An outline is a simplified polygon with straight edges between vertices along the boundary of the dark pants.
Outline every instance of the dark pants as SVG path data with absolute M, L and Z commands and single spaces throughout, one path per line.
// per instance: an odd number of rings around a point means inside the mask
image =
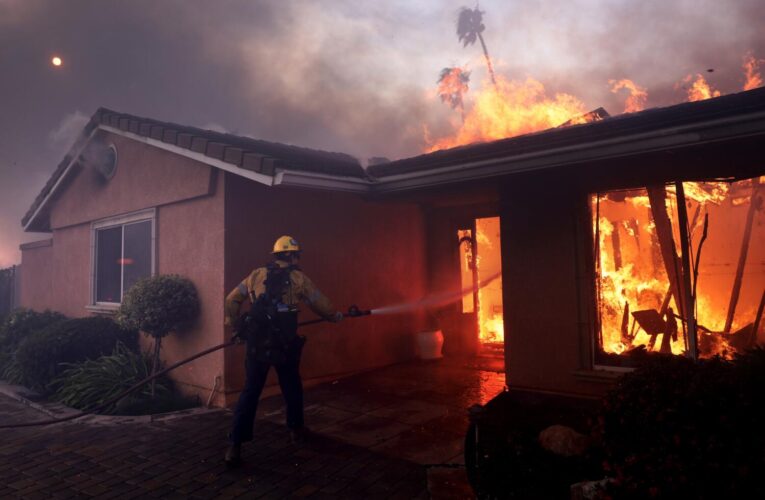
M 229 435 L 230 440 L 234 443 L 239 443 L 252 440 L 254 421 L 260 396 L 269 372 L 272 365 L 277 372 L 279 384 L 286 404 L 286 423 L 288 428 L 295 429 L 302 428 L 304 423 L 303 410 L 303 389 L 299 369 L 303 341 L 298 341 L 293 347 L 289 349 L 284 363 L 276 365 L 255 359 L 248 341 L 246 364 L 246 382 L 235 409 L 232 429 Z

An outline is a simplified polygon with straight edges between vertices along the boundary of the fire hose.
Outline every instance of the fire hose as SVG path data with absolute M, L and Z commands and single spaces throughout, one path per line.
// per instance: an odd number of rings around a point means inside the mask
M 134 392 L 146 384 L 159 377 L 175 369 L 199 358 L 228 347 L 239 344 L 239 341 L 233 339 L 228 341 L 201 351 L 192 356 L 177 362 L 146 378 L 138 382 L 129 388 L 107 401 L 91 409 L 77 413 L 64 417 L 43 421 L 29 422 L 18 424 L 12 424 L 0 425 L 0 429 L 40 426 L 47 425 L 69 421 L 88 415 L 94 414 L 106 408 Z M 373 314 L 371 310 L 361 310 L 357 305 L 352 305 L 345 316 L 354 318 Z M 318 318 L 316 319 L 298 323 L 298 327 L 306 326 L 323 322 L 329 320 L 324 318 Z

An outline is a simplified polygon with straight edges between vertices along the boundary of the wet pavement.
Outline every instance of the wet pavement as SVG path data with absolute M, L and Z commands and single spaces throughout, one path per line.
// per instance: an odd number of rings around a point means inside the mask
M 0 429 L 0 498 L 16 497 L 29 498 L 231 498 L 239 496 L 250 498 L 468 498 L 472 495 L 465 479 L 462 451 L 469 405 L 486 402 L 504 388 L 504 374 L 485 370 L 461 359 L 406 363 L 326 383 L 305 390 L 306 423 L 313 432 L 310 440 L 302 446 L 292 445 L 284 425 L 284 411 L 280 395 L 261 400 L 254 442 L 243 445 L 243 468 L 227 471 L 221 459 L 231 418 L 231 411 L 219 409 L 193 411 L 141 419 L 112 417 L 21 429 Z M 0 394 L 0 423 L 27 422 L 50 417 Z

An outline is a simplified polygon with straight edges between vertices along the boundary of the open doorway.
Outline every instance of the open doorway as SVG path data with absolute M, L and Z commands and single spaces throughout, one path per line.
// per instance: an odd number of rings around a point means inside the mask
M 459 246 L 462 289 L 467 292 L 462 297 L 462 313 L 474 316 L 474 325 L 479 347 L 479 354 L 504 357 L 504 325 L 502 295 L 500 220 L 499 216 L 473 219 L 472 227 L 459 229 L 457 234 Z

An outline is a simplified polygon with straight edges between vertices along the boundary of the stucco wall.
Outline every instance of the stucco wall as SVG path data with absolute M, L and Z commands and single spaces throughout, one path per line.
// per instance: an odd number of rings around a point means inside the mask
M 66 182 L 66 187 L 55 197 L 51 207 L 51 228 L 54 229 L 108 217 L 210 194 L 212 167 L 144 144 L 130 139 L 105 132 L 100 132 L 92 139 L 115 145 L 117 152 L 117 168 L 112 178 L 107 181 L 96 169 L 82 166 L 76 167 L 76 174 Z
M 223 342 L 223 306 L 221 297 L 224 292 L 223 281 L 223 221 L 224 215 L 223 192 L 223 176 L 219 176 L 221 181 L 217 183 L 215 195 L 167 205 L 160 207 L 157 216 L 157 249 L 158 253 L 157 272 L 161 274 L 180 274 L 191 280 L 196 286 L 202 307 L 200 316 L 195 326 L 190 331 L 170 335 L 163 340 L 163 360 L 168 365 L 192 355 L 204 349 Z M 218 351 L 175 370 L 173 376 L 175 380 L 184 384 L 181 388 L 191 394 L 199 394 L 204 402 L 212 389 L 216 376 L 222 376 L 224 355 L 222 351 Z M 218 395 L 217 404 L 222 404 L 222 396 Z
M 91 302 L 91 221 L 127 213 L 146 208 L 156 208 L 156 272 L 160 274 L 181 274 L 192 280 L 197 287 L 202 305 L 201 317 L 193 329 L 180 335 L 172 334 L 163 341 L 163 360 L 167 365 L 223 341 L 221 296 L 223 292 L 223 177 L 210 167 L 125 138 L 107 135 L 104 139 L 117 145 L 119 162 L 116 174 L 106 183 L 93 171 L 81 168 L 63 187 L 52 206 L 51 219 L 53 230 L 51 246 L 25 245 L 22 254 L 23 267 L 21 305 L 39 310 L 52 308 L 74 318 L 91 314 L 85 307 Z M 222 374 L 223 353 L 217 352 L 177 370 L 171 375 L 185 392 L 199 395 L 204 401 L 213 387 L 215 376 Z M 151 344 L 145 337 L 142 342 L 146 348 Z
M 21 245 L 22 255 L 22 269 L 19 294 L 20 300 L 18 306 L 39 310 L 43 310 L 49 307 L 48 305 L 53 303 L 54 294 L 52 268 L 53 249 L 52 244 L 52 239 L 48 239 L 37 242 Z
M 577 376 L 579 372 L 589 370 L 587 310 L 588 305 L 587 282 L 582 276 L 581 234 L 577 219 L 586 199 L 566 182 L 555 182 L 540 176 L 530 180 L 517 180 L 505 191 L 501 211 L 502 223 L 503 273 L 506 344 L 506 360 L 507 380 L 510 387 L 588 395 L 600 395 L 609 387 L 608 383 Z
M 422 214 L 417 206 L 405 203 L 384 203 L 368 201 L 352 194 L 264 187 L 253 182 L 227 176 L 226 207 L 226 289 L 233 289 L 252 269 L 268 262 L 274 240 L 285 233 L 294 236 L 304 248 L 301 267 L 339 309 L 344 310 L 353 303 L 369 309 L 421 299 L 426 289 L 425 236 Z M 413 334 L 426 326 L 421 313 L 348 319 L 337 325 L 325 323 L 305 328 L 300 332 L 308 338 L 302 365 L 303 377 L 307 379 L 374 368 L 409 359 L 415 356 Z M 226 385 L 231 403 L 244 383 L 243 348 L 226 352 Z M 301 315 L 301 320 L 313 318 L 313 313 L 307 311 Z

